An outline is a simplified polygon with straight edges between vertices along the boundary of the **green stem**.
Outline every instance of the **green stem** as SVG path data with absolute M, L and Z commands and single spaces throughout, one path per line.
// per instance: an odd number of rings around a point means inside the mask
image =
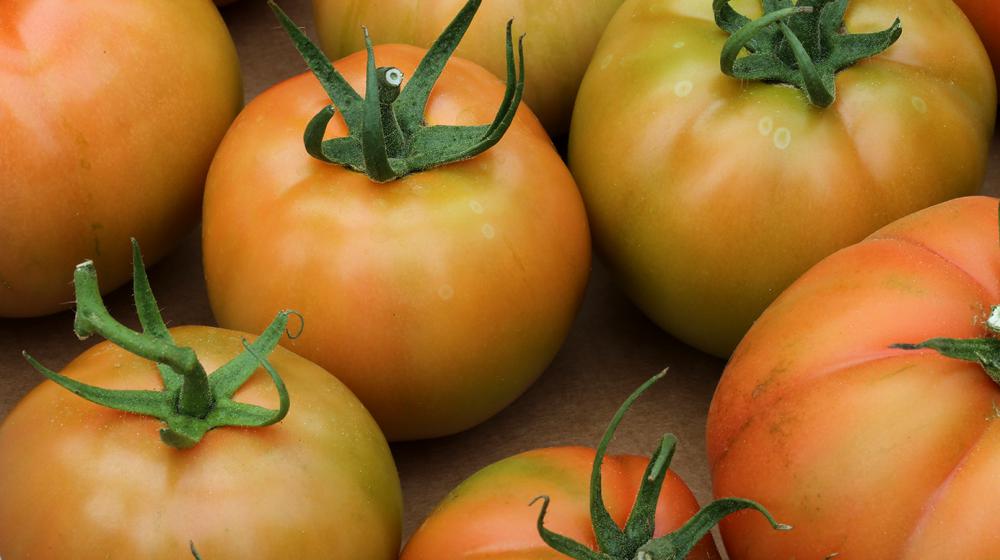
M 827 87 L 811 57 L 800 40 L 784 21 L 780 21 L 779 27 L 792 50 L 803 79 L 807 95 L 813 105 L 823 108 L 827 107 L 833 103 L 835 96 L 833 89 Z
M 208 376 L 193 349 L 176 346 L 161 317 L 147 279 L 137 243 L 133 240 L 135 303 L 144 332 L 138 333 L 126 327 L 110 316 L 102 300 L 93 263 L 88 261 L 78 266 L 74 274 L 77 301 L 76 332 L 81 339 L 98 333 L 118 346 L 139 356 L 157 362 L 164 386 L 162 391 L 130 390 L 111 390 L 85 384 L 50 370 L 26 353 L 24 357 L 37 371 L 58 385 L 96 404 L 125 412 L 158 418 L 167 425 L 159 431 L 162 441 L 176 448 L 185 449 L 196 445 L 208 431 L 222 426 L 263 427 L 282 421 L 290 407 L 288 391 L 277 372 L 266 359 L 286 331 L 288 317 L 296 312 L 282 311 L 253 344 L 244 343 L 244 352 Z M 251 376 L 260 364 L 274 381 L 279 399 L 279 407 L 276 411 L 234 401 L 230 398 Z
M 403 79 L 403 73 L 396 67 L 382 67 L 377 69 L 379 98 L 381 117 L 381 124 L 384 134 L 388 156 L 397 158 L 403 156 L 404 137 L 392 105 L 399 95 Z
M 179 347 L 160 338 L 135 332 L 111 317 L 104 304 L 98 285 L 96 270 L 92 261 L 87 261 L 76 267 L 74 274 L 74 282 L 76 290 L 77 312 L 74 329 L 81 339 L 97 334 L 130 352 L 153 361 L 165 364 L 183 377 L 176 405 L 179 412 L 186 415 L 203 418 L 211 411 L 213 400 L 208 384 L 208 376 L 193 350 L 185 347 Z
M 864 59 L 878 55 L 893 45 L 903 31 L 898 19 L 887 29 L 874 33 L 851 34 L 845 31 L 844 17 L 850 0 L 799 0 L 793 8 L 791 0 L 763 1 L 764 16 L 754 21 L 732 9 L 729 0 L 712 0 L 716 24 L 730 35 L 721 52 L 720 67 L 725 74 L 744 81 L 752 80 L 792 85 L 802 90 L 811 104 L 821 108 L 831 106 L 836 100 L 836 74 Z M 748 54 L 740 57 L 745 48 Z
M 730 498 L 719 500 L 702 509 L 677 531 L 660 538 L 654 538 L 656 509 L 669 466 L 675 451 L 677 440 L 671 433 L 664 436 L 659 447 L 650 460 L 638 491 L 635 503 L 623 530 L 618 527 L 605 507 L 602 495 L 601 467 L 608 447 L 618 426 L 629 408 L 645 391 L 666 374 L 666 369 L 646 382 L 628 398 L 615 414 L 596 451 L 590 483 L 591 507 L 591 519 L 599 550 L 595 552 L 586 546 L 546 528 L 544 524 L 550 501 L 546 496 L 537 497 L 531 504 L 541 500 L 543 504 L 535 525 L 542 540 L 555 550 L 575 560 L 682 560 L 710 529 L 729 514 L 746 509 L 758 511 L 778 530 L 790 530 L 790 526 L 778 523 L 761 505 L 749 500 Z
M 482 0 L 468 0 L 427 52 L 404 88 L 400 89 L 403 73 L 392 67 L 377 68 L 367 28 L 364 33 L 368 60 L 365 97 L 361 98 L 334 68 L 326 57 L 273 1 L 269 0 L 270 6 L 302 55 L 329 95 L 333 105 L 325 108 L 309 122 L 303 138 L 307 153 L 317 159 L 363 173 L 376 182 L 389 182 L 407 175 L 475 157 L 493 147 L 503 136 L 512 124 L 524 92 L 523 35 L 518 47 L 521 70 L 517 76 L 511 30 L 508 22 L 506 51 L 508 66 L 507 88 L 495 118 L 491 123 L 472 126 L 428 126 L 425 121 L 425 111 L 432 90 L 442 74 L 448 61 L 471 24 Z M 341 111 L 349 130 L 349 136 L 323 140 L 326 127 L 333 115 L 333 106 Z
M 365 164 L 369 175 L 375 182 L 386 182 L 397 178 L 389 160 L 385 131 L 383 127 L 383 114 L 380 97 L 379 79 L 377 73 L 372 43 L 367 28 L 364 28 L 364 37 L 367 53 L 367 68 L 366 91 L 364 105 L 364 117 L 361 140 Z
M 799 13 L 812 13 L 813 7 L 794 7 L 782 9 L 768 14 L 747 24 L 738 31 L 730 36 L 723 48 L 721 56 L 721 70 L 727 75 L 734 76 L 734 65 L 740 53 L 746 46 L 753 39 L 765 28 L 783 19 Z

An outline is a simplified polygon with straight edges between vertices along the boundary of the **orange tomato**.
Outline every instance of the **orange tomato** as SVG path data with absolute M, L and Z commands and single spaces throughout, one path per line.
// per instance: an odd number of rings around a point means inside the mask
M 595 451 L 591 448 L 561 447 L 530 451 L 502 460 L 479 471 L 456 488 L 446 497 L 412 537 L 399 560 L 453 560 L 487 558 L 494 560 L 555 560 L 568 558 L 543 543 L 536 525 L 538 510 L 528 505 L 539 495 L 549 495 L 551 502 L 545 522 L 546 527 L 592 548 L 596 547 L 591 518 L 588 490 Z M 624 526 L 635 500 L 648 463 L 646 457 L 630 456 L 605 456 L 602 466 L 603 494 L 608 511 L 619 526 Z M 655 534 L 658 538 L 679 528 L 699 510 L 697 501 L 682 480 L 669 471 L 657 504 Z M 688 556 L 689 559 L 717 559 L 719 555 L 710 537 L 704 537 Z
M 562 135 L 567 134 L 574 100 L 587 65 L 606 25 L 623 0 L 551 0 L 527 2 L 520 0 L 489 0 L 484 2 L 476 21 L 457 51 L 457 55 L 484 66 L 498 76 L 504 76 L 506 65 L 503 49 L 499 47 L 505 22 L 513 18 L 515 31 L 526 34 L 527 60 L 525 99 L 551 134 Z M 403 43 L 428 48 L 466 0 L 436 0 L 432 2 L 417 2 L 412 0 L 313 0 L 317 33 L 324 49 L 334 59 L 364 49 L 360 27 L 367 26 L 375 43 Z
M 534 116 L 522 105 L 505 137 L 492 149 L 474 158 L 379 185 L 364 175 L 311 158 L 302 145 L 307 122 L 331 101 L 312 74 L 304 74 L 275 86 L 249 104 L 230 129 L 213 163 L 206 188 L 203 236 L 205 272 L 212 309 L 221 326 L 243 330 L 264 327 L 279 308 L 295 308 L 306 317 L 305 335 L 284 344 L 328 369 L 351 388 L 367 406 L 391 440 L 417 439 L 459 432 L 489 418 L 522 393 L 547 366 L 567 334 L 581 300 L 589 272 L 590 244 L 585 212 L 575 183 Z M 479 65 L 452 58 L 434 89 L 425 114 L 429 124 L 479 124 L 491 122 L 505 90 L 502 83 Z M 410 77 L 425 51 L 409 46 L 380 46 L 374 50 L 379 66 L 396 66 Z M 366 55 L 358 52 L 335 65 L 357 91 L 364 91 Z M 339 111 L 328 129 L 328 137 L 344 136 L 348 131 Z
M 318 559 L 395 560 L 400 540 L 401 497 L 399 483 L 389 449 L 375 422 L 349 390 L 320 367 L 279 347 L 267 358 L 284 380 L 292 404 L 286 418 L 267 428 L 217 428 L 191 449 L 179 450 L 165 445 L 156 434 L 161 421 L 97 406 L 48 381 L 31 392 L 0 425 L 0 552 L 5 560 L 131 558 L 158 559 L 189 558 L 189 542 L 193 542 L 204 559 Z M 104 341 L 78 357 L 62 373 L 70 378 L 109 389 L 162 390 L 155 364 Z M 206 327 L 178 327 L 169 331 L 179 346 L 193 348 L 209 373 L 244 351 L 242 333 Z M 272 409 L 276 400 L 274 384 L 260 369 L 235 395 L 235 400 Z
M 1000 547 L 1000 486 L 996 475 L 1000 470 L 1000 388 L 979 365 L 944 357 L 930 350 L 912 351 L 889 347 L 898 343 L 918 343 L 933 338 L 990 338 L 984 321 L 1000 298 L 1000 252 L 997 245 L 997 199 L 978 197 L 953 200 L 899 220 L 868 238 L 825 259 L 796 282 L 761 316 L 735 353 L 720 382 L 708 418 L 708 444 L 715 494 L 740 495 L 765 503 L 774 515 L 795 528 L 779 537 L 751 516 L 736 515 L 721 524 L 726 547 L 733 560 L 787 558 L 849 558 L 913 560 L 948 557 L 966 560 L 994 560 Z
M 106 290 L 114 289 L 130 276 L 128 237 L 140 239 L 151 262 L 166 254 L 197 222 L 204 181 L 214 151 L 243 101 L 236 49 L 214 5 L 203 0 L 4 0 L 0 7 L 0 187 L 5 199 L 0 206 L 0 317 L 37 316 L 68 308 L 72 299 L 71 270 L 86 257 L 95 260 Z

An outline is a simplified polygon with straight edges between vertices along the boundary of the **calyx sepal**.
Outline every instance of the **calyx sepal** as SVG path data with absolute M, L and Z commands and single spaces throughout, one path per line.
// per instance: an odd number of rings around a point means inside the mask
M 1000 305 L 993 307 L 990 315 L 986 322 L 987 331 L 991 336 L 969 339 L 937 338 L 914 344 L 894 344 L 890 348 L 909 350 L 917 350 L 926 349 L 933 350 L 946 357 L 971 362 L 978 363 L 993 381 L 1000 385 L 1000 339 L 996 338 L 1000 335 Z
M 532 503 L 543 502 L 537 521 L 537 528 L 543 541 L 557 551 L 577 560 L 682 560 L 717 523 L 730 514 L 748 509 L 760 512 L 776 530 L 791 530 L 790 526 L 778 523 L 763 506 L 750 500 L 731 498 L 717 500 L 701 510 L 676 532 L 654 539 L 656 509 L 665 479 L 676 448 L 677 438 L 671 434 L 665 435 L 650 459 L 631 512 L 624 528 L 620 528 L 607 510 L 602 494 L 601 467 L 609 445 L 619 424 L 630 407 L 651 386 L 667 374 L 666 369 L 646 382 L 627 399 L 615 414 L 596 451 L 590 482 L 591 520 L 598 547 L 596 551 L 583 544 L 549 530 L 543 525 L 551 499 L 546 496 L 538 496 Z
M 762 0 L 765 16 L 755 21 L 733 10 L 729 0 L 712 0 L 716 24 L 731 35 L 721 53 L 721 68 L 724 73 L 739 79 L 778 82 L 796 86 L 804 92 L 812 105 L 826 108 L 836 100 L 835 75 L 863 59 L 877 55 L 892 46 L 902 34 L 902 24 L 898 18 L 885 30 L 873 33 L 849 34 L 844 31 L 844 17 L 850 0 L 799 0 L 793 5 L 793 0 Z M 738 56 L 744 48 L 750 54 L 742 57 Z
M 286 330 L 289 316 L 298 314 L 291 311 L 281 311 L 268 328 L 252 343 L 244 341 L 244 352 L 208 376 L 192 348 L 176 346 L 165 324 L 151 290 L 137 242 L 133 239 L 133 283 L 136 307 L 143 332 L 133 331 L 113 318 L 104 305 L 99 289 L 95 265 L 89 260 L 76 267 L 74 274 L 77 308 L 74 330 L 81 340 L 97 333 L 119 347 L 157 363 L 163 386 L 161 391 L 135 390 L 110 390 L 83 383 L 50 370 L 25 352 L 23 357 L 42 375 L 73 393 L 96 404 L 122 411 L 157 418 L 166 424 L 159 432 L 163 442 L 175 448 L 184 449 L 196 445 L 208 431 L 223 426 L 262 427 L 281 422 L 290 408 L 288 392 L 280 376 L 266 358 L 273 350 Z M 279 409 L 273 410 L 232 400 L 232 396 L 252 375 L 258 366 L 263 367 L 274 383 L 279 397 Z
M 365 96 L 361 96 L 333 66 L 327 57 L 273 1 L 269 0 L 270 6 L 332 101 L 310 121 L 304 134 L 305 150 L 314 158 L 365 174 L 373 181 L 382 183 L 392 181 L 407 175 L 475 157 L 498 143 L 512 123 L 525 88 L 523 34 L 518 41 L 518 65 L 515 61 L 511 21 L 507 23 L 506 36 L 507 76 L 505 94 L 492 123 L 476 126 L 428 126 L 424 119 L 424 112 L 432 89 L 438 80 L 447 62 L 470 26 L 482 0 L 469 0 L 428 51 L 406 86 L 402 88 L 403 74 L 397 67 L 377 67 L 371 41 L 367 29 L 363 29 L 368 60 Z M 336 110 L 340 111 L 348 127 L 350 136 L 324 140 L 326 129 Z

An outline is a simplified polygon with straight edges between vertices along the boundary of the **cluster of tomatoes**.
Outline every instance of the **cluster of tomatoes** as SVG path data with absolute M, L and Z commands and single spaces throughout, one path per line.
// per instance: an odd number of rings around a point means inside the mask
M 276 4 L 270 7 L 311 70 L 272 87 L 243 108 L 237 51 L 215 6 L 207 0 L 3 0 L 0 23 L 0 318 L 36 317 L 76 306 L 75 334 L 107 338 L 57 373 L 25 355 L 46 380 L 0 424 L 0 558 L 174 558 L 497 559 L 657 560 L 720 557 L 707 532 L 717 521 L 730 558 L 992 559 L 1000 556 L 1000 306 L 999 202 L 974 195 L 983 185 L 998 97 L 990 56 L 1000 65 L 1000 11 L 989 1 L 929 0 L 378 0 L 312 0 L 321 47 L 313 44 Z M 668 469 L 676 442 L 667 435 L 651 458 L 604 456 L 621 416 L 653 379 L 623 405 L 597 449 L 550 448 L 517 455 L 486 468 L 453 490 L 400 552 L 402 505 L 399 480 L 387 442 L 453 435 L 488 420 L 528 389 L 560 350 L 580 305 L 590 272 L 592 242 L 625 293 L 660 327 L 693 347 L 730 360 L 711 405 L 706 433 L 716 501 L 701 510 L 685 484 Z M 162 258 L 200 220 L 207 292 L 219 327 L 165 327 L 142 264 Z M 127 327 L 108 314 L 101 296 L 132 278 L 140 329 Z M 565 162 L 551 138 L 569 141 Z

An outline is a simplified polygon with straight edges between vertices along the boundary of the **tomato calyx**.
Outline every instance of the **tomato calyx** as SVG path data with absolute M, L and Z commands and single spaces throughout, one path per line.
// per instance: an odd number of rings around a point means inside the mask
M 305 150 L 314 158 L 366 174 L 371 180 L 381 183 L 392 181 L 410 174 L 472 158 L 484 152 L 499 142 L 511 124 L 522 99 L 525 85 L 523 34 L 518 41 L 519 72 L 515 64 L 511 19 L 506 30 L 507 75 L 505 95 L 492 123 L 478 126 L 426 126 L 424 113 L 431 91 L 474 18 L 482 0 L 469 0 L 427 52 L 405 88 L 401 89 L 403 74 L 398 68 L 376 67 L 372 44 L 367 28 L 363 30 L 368 59 L 366 89 L 364 99 L 352 88 L 326 57 L 273 1 L 269 0 L 269 4 L 301 54 L 334 103 L 324 108 L 309 123 L 304 134 Z M 343 114 L 350 136 L 323 141 L 327 126 L 338 108 Z
M 599 550 L 595 551 L 589 547 L 545 528 L 544 521 L 550 502 L 549 496 L 540 496 L 531 503 L 542 501 L 542 507 L 537 520 L 537 527 L 542 540 L 559 552 L 577 560 L 679 560 L 685 558 L 691 550 L 713 527 L 729 514 L 748 509 L 759 511 L 776 530 L 791 530 L 790 526 L 778 523 L 764 507 L 754 501 L 737 498 L 720 499 L 702 509 L 678 530 L 662 537 L 654 538 L 655 516 L 660 494 L 677 445 L 677 438 L 672 434 L 665 434 L 649 462 L 634 504 L 624 528 L 620 528 L 609 513 L 603 501 L 601 467 L 609 445 L 619 424 L 630 407 L 646 390 L 666 375 L 664 370 L 646 382 L 630 396 L 616 412 L 599 445 L 595 456 L 590 485 L 592 523 Z
M 151 290 L 137 242 L 133 239 L 133 281 L 136 307 L 142 329 L 141 333 L 124 326 L 112 317 L 103 303 L 93 262 L 87 261 L 77 266 L 74 275 L 77 307 L 74 330 L 81 340 L 98 333 L 114 344 L 139 356 L 157 362 L 164 389 L 160 391 L 132 390 L 110 390 L 85 384 L 50 370 L 25 352 L 24 357 L 41 374 L 66 389 L 94 403 L 116 410 L 158 418 L 166 424 L 159 436 L 168 445 L 180 449 L 192 448 L 212 429 L 225 426 L 262 427 L 280 422 L 288 412 L 290 404 L 288 392 L 279 374 L 266 359 L 286 331 L 289 316 L 297 313 L 283 310 L 252 344 L 243 340 L 245 351 L 209 376 L 191 348 L 177 346 L 168 331 Z M 280 404 L 277 411 L 234 401 L 230 398 L 255 372 L 259 364 L 271 376 L 278 393 Z
M 993 337 L 970 339 L 935 338 L 916 344 L 895 344 L 890 348 L 909 350 L 931 349 L 949 358 L 978 363 L 992 380 L 1000 386 L 1000 339 L 994 337 L 1000 335 L 1000 305 L 993 307 L 990 315 L 986 322 L 987 330 Z
M 836 99 L 835 77 L 838 72 L 886 50 L 898 40 L 902 33 L 901 21 L 897 18 L 889 28 L 877 33 L 850 34 L 843 31 L 845 14 L 850 0 L 799 0 L 793 8 L 792 0 L 763 0 L 765 16 L 753 21 L 732 9 L 729 0 L 712 0 L 716 24 L 731 35 L 722 50 L 721 64 L 722 72 L 740 80 L 756 80 L 794 85 L 803 91 L 812 105 L 822 108 L 831 105 Z M 748 56 L 738 57 L 744 48 L 749 52 Z

